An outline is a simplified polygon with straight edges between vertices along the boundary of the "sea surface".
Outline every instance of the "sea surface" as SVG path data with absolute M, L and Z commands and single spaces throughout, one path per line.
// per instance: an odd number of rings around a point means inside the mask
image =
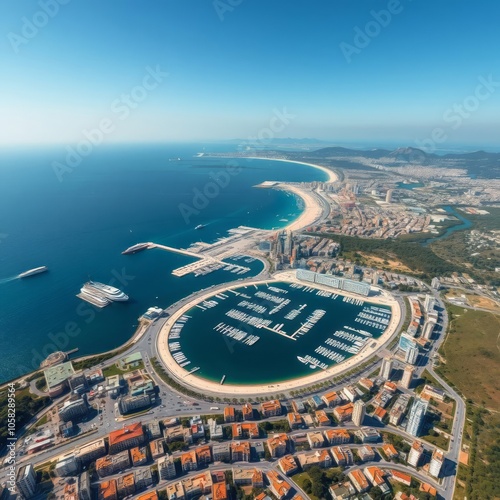
M 179 279 L 171 275 L 172 270 L 189 262 L 191 258 L 158 250 L 149 250 L 130 256 L 120 255 L 124 249 L 138 242 L 151 241 L 177 247 L 186 247 L 198 240 L 210 242 L 227 235 L 227 230 L 242 225 L 269 229 L 286 225 L 301 213 L 301 203 L 295 196 L 271 189 L 257 189 L 252 186 L 267 180 L 296 181 L 326 180 L 326 173 L 310 167 L 275 161 L 195 157 L 198 152 L 228 151 L 228 145 L 183 144 L 179 145 L 104 146 L 97 148 L 78 165 L 57 176 L 52 165 L 54 161 L 64 163 L 65 147 L 13 150 L 5 150 L 0 153 L 0 351 L 2 355 L 0 382 L 34 370 L 51 351 L 79 348 L 78 355 L 98 353 L 121 345 L 134 333 L 138 318 L 150 306 L 166 307 L 190 293 L 214 284 L 236 279 L 236 275 L 223 270 L 197 278 L 191 275 Z M 132 298 L 129 302 L 113 304 L 99 311 L 75 296 L 88 278 L 118 286 Z M 14 279 L 20 272 L 43 265 L 48 266 L 49 272 L 24 280 Z M 253 274 L 259 273 L 261 265 L 257 262 L 252 265 Z M 193 230 L 197 224 L 207 224 L 203 230 Z M 214 176 L 222 187 L 215 188 Z M 200 197 L 199 192 L 206 193 L 208 197 Z

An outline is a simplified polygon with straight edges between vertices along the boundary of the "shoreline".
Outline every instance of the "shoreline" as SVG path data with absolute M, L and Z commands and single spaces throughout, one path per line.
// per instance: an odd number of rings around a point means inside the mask
M 180 367 L 174 359 L 168 349 L 168 340 L 171 328 L 178 319 L 196 304 L 213 296 L 213 291 L 209 291 L 185 304 L 171 315 L 159 331 L 156 341 L 156 348 L 158 355 L 158 360 L 166 369 L 172 378 L 188 388 L 198 391 L 204 391 L 218 395 L 250 396 L 256 394 L 266 395 L 274 394 L 278 391 L 288 391 L 324 381 L 345 371 L 351 369 L 370 358 L 390 340 L 397 331 L 397 327 L 400 323 L 402 311 L 396 299 L 389 294 L 385 293 L 375 297 L 367 297 L 366 301 L 390 306 L 392 311 L 390 323 L 380 337 L 368 345 L 359 353 L 338 364 L 332 366 L 325 370 L 308 375 L 287 380 L 265 384 L 250 384 L 246 385 L 230 384 L 223 385 L 197 376 Z M 245 284 L 245 286 L 283 281 L 303 283 L 294 276 L 294 272 L 287 271 L 278 274 L 267 280 L 258 280 Z M 243 285 L 234 282 L 221 291 L 236 289 Z M 342 290 L 341 295 L 360 299 L 359 295 L 346 292 Z M 314 283 L 314 288 L 331 291 L 331 288 Z

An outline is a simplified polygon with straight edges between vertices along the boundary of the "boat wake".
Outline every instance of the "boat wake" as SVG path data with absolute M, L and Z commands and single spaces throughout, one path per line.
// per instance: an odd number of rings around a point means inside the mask
M 5 284 L 12 281 L 19 279 L 19 276 L 12 276 L 14 277 L 6 278 L 0 278 L 0 285 Z

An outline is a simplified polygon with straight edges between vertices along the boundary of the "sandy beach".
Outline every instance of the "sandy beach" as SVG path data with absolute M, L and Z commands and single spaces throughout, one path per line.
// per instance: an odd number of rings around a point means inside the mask
M 337 375 L 344 371 L 348 370 L 365 361 L 390 340 L 395 333 L 400 322 L 402 312 L 399 304 L 392 295 L 384 291 L 380 291 L 380 295 L 366 298 L 370 303 L 389 305 L 392 309 L 392 314 L 390 322 L 387 328 L 381 336 L 362 349 L 360 353 L 339 364 L 334 365 L 326 370 L 317 371 L 308 376 L 295 379 L 267 385 L 239 385 L 221 384 L 206 380 L 191 374 L 175 362 L 168 348 L 168 338 L 170 330 L 178 319 L 196 304 L 211 297 L 214 293 L 209 291 L 184 305 L 171 315 L 160 331 L 157 340 L 157 348 L 159 359 L 166 367 L 172 376 L 181 383 L 198 391 L 216 394 L 222 396 L 251 396 L 259 394 L 275 394 L 279 392 L 288 391 L 304 386 L 314 384 Z M 295 276 L 295 271 L 287 271 L 278 274 L 271 280 L 261 280 L 244 284 L 248 286 L 282 281 L 301 283 Z M 360 299 L 360 296 L 335 289 L 338 294 Z M 323 290 L 331 291 L 331 288 L 321 285 L 308 283 L 307 285 Z M 241 284 L 233 284 L 221 291 L 240 288 Z
M 302 199 L 304 203 L 304 209 L 301 215 L 296 219 L 285 227 L 284 229 L 292 231 L 298 231 L 307 227 L 313 224 L 321 218 L 323 214 L 323 209 L 320 203 L 315 196 L 310 190 L 287 184 L 280 184 L 274 187 L 276 188 L 283 189 L 291 192 Z

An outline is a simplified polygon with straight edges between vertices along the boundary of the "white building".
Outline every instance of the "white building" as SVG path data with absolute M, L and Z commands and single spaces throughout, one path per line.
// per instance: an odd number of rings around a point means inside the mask
M 16 485 L 21 497 L 26 499 L 30 498 L 35 495 L 36 487 L 36 475 L 32 464 L 31 463 L 21 466 L 18 471 L 16 477 Z
M 435 298 L 431 295 L 430 294 L 426 294 L 424 302 L 424 308 L 426 312 L 430 312 L 434 311 L 435 306 L 436 302 Z
M 363 422 L 365 414 L 365 405 L 363 401 L 359 400 L 354 403 L 352 418 L 353 423 L 357 426 L 361 426 Z
M 432 318 L 430 318 L 425 322 L 422 333 L 422 337 L 428 340 L 430 340 L 432 336 L 432 334 L 436 325 L 436 320 Z
M 419 350 L 418 346 L 414 345 L 409 347 L 405 354 L 405 362 L 413 365 L 417 362 L 419 354 Z
M 409 389 L 411 385 L 412 380 L 414 371 L 414 367 L 410 365 L 407 365 L 404 370 L 401 382 L 401 386 L 407 389 Z
M 389 380 L 392 371 L 393 363 L 391 358 L 388 357 L 383 359 L 380 371 L 380 377 L 381 377 L 386 380 Z
M 418 398 L 416 398 L 410 410 L 406 427 L 406 431 L 411 435 L 415 437 L 419 435 L 422 425 L 423 424 L 428 406 L 428 402 Z
M 435 449 L 432 455 L 432 458 L 429 467 L 429 473 L 433 476 L 437 478 L 438 478 L 444 461 L 444 455 L 442 451 Z
M 409 465 L 412 465 L 413 467 L 417 467 L 421 457 L 423 453 L 423 444 L 418 441 L 414 441 L 411 447 L 407 460 Z

